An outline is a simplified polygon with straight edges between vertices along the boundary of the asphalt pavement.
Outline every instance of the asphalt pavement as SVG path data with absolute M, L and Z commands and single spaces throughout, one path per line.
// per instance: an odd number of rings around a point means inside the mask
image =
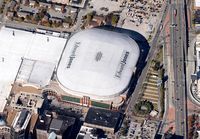
M 173 6 L 171 12 L 172 12 L 171 29 L 171 36 L 170 41 L 171 39 L 171 45 L 173 53 L 172 58 L 173 56 L 174 85 L 174 96 L 175 116 L 175 122 L 176 132 L 175 130 L 176 135 L 182 136 L 187 139 L 187 108 L 186 99 L 187 95 L 186 76 L 186 67 L 185 63 L 187 52 L 187 37 L 186 33 L 187 33 L 185 11 L 185 1 L 183 0 L 174 0 L 173 2 Z

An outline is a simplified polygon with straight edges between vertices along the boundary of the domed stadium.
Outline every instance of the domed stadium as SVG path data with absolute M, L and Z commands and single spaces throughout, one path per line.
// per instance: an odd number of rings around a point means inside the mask
M 57 69 L 57 78 L 60 85 L 63 90 L 67 93 L 72 95 L 81 97 L 86 96 L 96 100 L 108 100 L 112 98 L 116 97 L 124 93 L 127 89 L 133 74 L 136 68 L 136 65 L 139 58 L 140 52 L 139 48 L 136 42 L 126 34 L 109 31 L 101 29 L 94 28 L 79 32 L 73 35 L 68 41 Z

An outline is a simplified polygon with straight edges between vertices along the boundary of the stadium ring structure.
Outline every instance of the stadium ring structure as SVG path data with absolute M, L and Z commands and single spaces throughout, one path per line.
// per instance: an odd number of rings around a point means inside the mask
M 82 31 L 75 34 L 68 40 L 67 44 L 59 63 L 57 70 L 57 79 L 61 88 L 66 92 L 70 94 L 75 96 L 82 97 L 86 96 L 92 99 L 97 100 L 106 100 L 112 99 L 119 96 L 124 93 L 127 89 L 133 74 L 136 68 L 136 65 L 139 58 L 140 52 L 139 48 L 136 42 L 126 34 L 109 31 L 101 29 L 94 28 Z

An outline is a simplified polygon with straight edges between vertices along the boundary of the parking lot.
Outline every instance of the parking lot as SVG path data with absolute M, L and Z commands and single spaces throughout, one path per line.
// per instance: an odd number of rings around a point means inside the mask
M 128 2 L 124 8 L 123 8 L 118 26 L 120 26 L 123 28 L 130 29 L 138 31 L 144 36 L 145 36 L 147 39 L 149 35 L 154 32 L 154 29 L 160 14 L 162 5 L 163 4 L 163 0 L 145 0 L 141 1 L 137 0 L 133 0 L 132 2 Z
M 88 5 L 88 10 L 94 11 L 94 10 L 99 14 L 107 15 L 109 13 L 115 11 L 122 11 L 123 8 L 119 6 L 122 4 L 119 2 L 114 1 L 116 0 L 89 0 Z

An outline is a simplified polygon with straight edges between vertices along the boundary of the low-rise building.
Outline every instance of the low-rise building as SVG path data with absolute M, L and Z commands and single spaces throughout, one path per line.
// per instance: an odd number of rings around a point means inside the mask
M 27 138 L 28 134 L 27 136 L 27 127 L 31 118 L 31 114 L 28 110 L 24 109 L 21 110 L 21 111 L 16 114 L 11 126 L 11 139 L 23 139 Z
M 25 6 L 21 4 L 19 10 L 21 12 L 26 12 L 32 14 L 38 13 L 38 9 L 33 7 L 27 6 Z
M 198 100 L 200 99 L 200 35 L 197 35 L 195 45 L 196 62 L 196 73 L 191 75 L 192 81 L 193 79 L 192 88 L 192 93 L 194 98 Z
M 42 95 L 40 94 L 35 94 L 23 92 L 19 93 L 16 93 L 12 99 L 10 105 L 12 107 L 15 109 L 19 110 L 26 109 L 35 113 L 40 113 L 41 110 L 44 102 L 44 99 Z
M 8 11 L 6 15 L 8 16 L 6 17 L 13 17 L 14 13 L 15 12 L 9 11 Z
M 40 2 L 39 3 L 40 7 L 49 8 L 51 8 L 51 4 L 50 3 Z
M 63 19 L 55 17 L 52 17 L 48 19 L 54 22 L 62 22 L 63 20 Z
M 107 110 L 105 109 L 101 109 L 93 108 L 91 107 L 88 112 L 85 119 L 84 126 L 88 126 L 89 127 L 103 129 L 101 130 L 107 131 L 113 133 L 115 133 L 120 127 L 123 119 L 123 115 L 119 112 Z
M 145 120 L 142 126 L 141 131 L 141 138 L 143 138 L 154 139 L 158 129 L 159 123 L 158 121 L 149 120 Z
M 33 7 L 34 6 L 36 1 L 34 0 L 29 0 L 29 5 Z
M 76 138 L 77 139 L 96 139 L 100 138 L 107 139 L 106 135 L 104 134 L 103 130 L 89 127 L 85 126 L 81 126 L 81 128 Z
M 61 12 L 63 7 L 62 5 L 57 5 L 57 3 L 54 7 L 55 10 Z
M 132 138 L 137 138 L 141 136 L 141 128 L 142 124 L 140 123 L 135 122 L 131 122 L 130 124 L 130 128 L 129 126 L 127 137 L 131 139 Z
M 14 11 L 14 9 L 17 4 L 18 3 L 14 0 L 13 0 L 8 4 L 8 8 L 9 10 L 7 11 Z
M 196 48 L 196 62 L 197 60 L 196 70 L 197 72 L 200 71 L 200 35 L 197 35 L 196 40 L 195 46 Z
M 0 139 L 2 137 L 3 138 L 4 136 L 4 139 L 8 139 L 10 136 L 10 128 L 6 123 L 6 121 L 5 121 L 3 116 L 0 116 Z
M 130 123 L 128 123 L 128 131 L 126 135 L 121 136 L 121 138 L 132 139 L 154 139 L 156 135 L 160 122 L 159 121 L 149 120 L 145 120 L 144 122 L 140 122 L 130 121 Z M 125 130 L 127 130 L 126 128 Z
M 88 24 L 86 28 L 91 28 L 100 26 L 104 24 L 105 24 L 105 19 L 107 19 L 103 16 L 101 16 L 95 15 L 92 19 Z
M 26 18 L 26 17 L 30 15 L 30 13 L 28 12 L 19 12 L 21 11 L 17 12 L 17 16 L 20 17 Z
M 194 8 L 196 9 L 200 9 L 200 0 L 194 0 Z
M 82 0 L 73 0 L 70 2 L 78 4 L 82 2 Z
M 196 9 L 198 10 L 195 10 L 194 15 L 194 22 L 195 26 L 197 29 L 200 28 L 200 9 Z
M 37 121 L 36 131 L 36 135 L 38 139 L 47 139 L 54 136 L 55 137 L 58 139 L 66 138 L 70 138 L 72 133 L 73 127 L 75 123 L 75 118 L 67 116 L 60 115 L 52 116 L 54 115 L 50 113 L 46 113 L 46 115 L 39 118 L 38 123 Z
M 70 1 L 68 0 L 51 0 L 51 2 L 56 3 L 64 4 L 68 5 Z

